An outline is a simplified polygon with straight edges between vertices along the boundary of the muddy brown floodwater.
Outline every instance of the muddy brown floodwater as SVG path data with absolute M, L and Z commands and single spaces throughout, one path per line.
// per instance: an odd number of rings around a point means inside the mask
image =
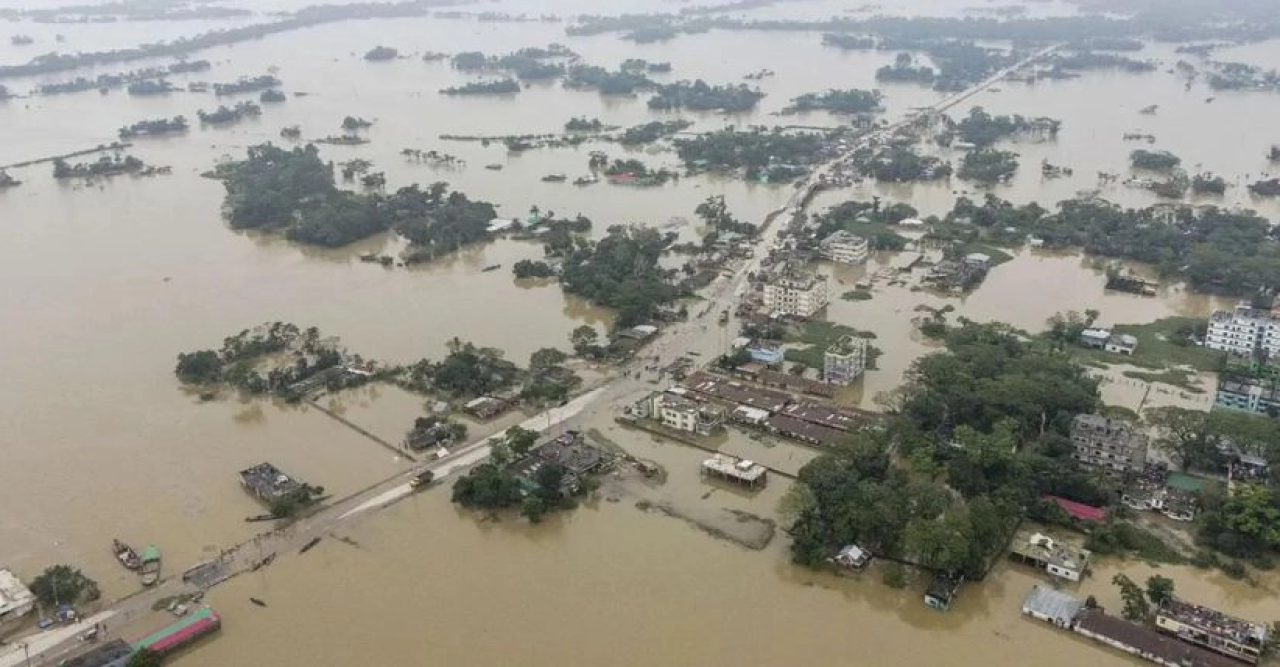
M 394 187 L 441 180 L 516 217 L 533 207 L 592 217 L 597 236 L 613 223 L 645 223 L 697 238 L 692 209 L 708 196 L 723 194 L 736 217 L 756 221 L 788 199 L 792 187 L 696 176 L 656 189 L 542 183 L 544 174 L 581 175 L 593 148 L 670 167 L 674 154 L 612 145 L 508 153 L 502 145 L 443 141 L 439 135 L 556 133 L 572 115 L 622 126 L 683 116 L 697 130 L 785 122 L 830 126 L 844 121 L 823 112 L 782 119 L 774 114 L 799 94 L 835 87 L 882 88 L 892 119 L 938 98 L 925 87 L 875 84 L 874 72 L 895 54 L 827 49 L 818 34 L 713 32 L 639 46 L 610 35 L 568 38 L 559 23 L 511 24 L 425 18 L 332 24 L 194 54 L 215 63 L 211 72 L 172 77 L 177 86 L 275 71 L 295 97 L 242 124 L 135 142 L 129 153 L 174 170 L 171 176 L 59 185 L 47 164 L 11 171 L 24 185 L 0 193 L 0 421 L 4 440 L 0 479 L 0 563 L 29 578 L 50 562 L 70 562 L 101 582 L 109 599 L 136 591 L 136 580 L 113 563 L 110 539 L 161 546 L 170 574 L 251 536 L 258 526 L 242 520 L 263 510 L 238 487 L 235 471 L 266 459 L 340 497 L 407 469 L 409 463 L 311 408 L 224 397 L 206 403 L 180 388 L 171 373 L 176 356 L 267 320 L 314 325 L 367 357 L 399 362 L 439 356 L 453 336 L 502 349 L 519 364 L 541 346 L 567 347 L 569 331 L 584 323 L 603 328 L 612 316 L 547 284 L 513 282 L 509 265 L 542 254 L 538 243 L 498 239 L 411 271 L 362 264 L 358 254 L 396 251 L 399 242 L 381 236 L 336 251 L 301 248 L 275 237 L 231 232 L 220 218 L 222 187 L 198 174 L 297 123 L 309 139 L 334 134 L 346 114 L 375 120 L 366 146 L 321 148 L 325 160 L 370 159 Z M 938 615 L 922 607 L 919 588 L 891 591 L 875 575 L 843 580 L 789 566 L 782 532 L 759 553 L 710 537 L 682 520 L 636 509 L 633 496 L 596 503 L 538 526 L 483 522 L 450 506 L 447 489 L 437 489 L 345 526 L 315 550 L 214 590 L 210 599 L 225 616 L 224 632 L 173 661 L 178 667 L 336 664 L 741 665 L 1129 664 L 1127 660 L 1018 617 L 1019 602 L 1036 577 L 1004 565 L 983 585 L 967 587 L 954 611 Z M 1211 94 L 1161 70 L 1147 75 L 1096 73 L 1066 82 L 1003 85 L 970 101 L 995 112 L 1053 116 L 1065 122 L 1056 142 L 1020 145 L 1022 172 L 994 193 L 1016 202 L 1051 203 L 1097 186 L 1097 171 L 1124 172 L 1127 130 L 1157 133 L 1158 144 L 1236 184 L 1220 202 L 1280 214 L 1276 203 L 1251 199 L 1239 184 L 1268 170 L 1260 128 L 1280 115 L 1280 96 L 1244 92 Z M 1054 311 L 1099 308 L 1108 323 L 1141 323 L 1173 314 L 1198 316 L 1223 303 L 1170 286 L 1153 300 L 1103 292 L 1101 270 L 1085 258 L 1026 251 L 994 270 L 977 293 L 955 300 L 878 284 L 871 302 L 832 301 L 829 319 L 874 332 L 885 355 L 853 397 L 872 407 L 874 394 L 893 388 L 913 359 L 931 350 L 910 325 L 917 305 L 956 304 L 958 315 L 1038 329 Z M 777 74 L 756 83 L 769 95 L 749 114 L 653 113 L 642 96 L 608 98 L 547 83 L 532 84 L 514 99 L 452 98 L 436 91 L 473 79 L 447 66 L 410 57 L 371 65 L 359 56 L 379 43 L 403 52 L 484 50 L 494 54 L 561 41 L 593 64 L 613 67 L 630 56 L 673 63 L 668 80 L 701 78 L 727 84 L 767 67 Z M 142 97 L 92 92 L 0 102 L 0 165 L 72 151 L 111 141 L 121 125 L 216 107 L 211 93 Z M 657 501 L 697 508 L 698 516 L 743 510 L 771 520 L 787 482 L 779 476 L 757 496 L 706 484 L 696 475 L 700 453 L 617 428 L 603 409 L 590 425 L 670 471 L 668 484 L 645 491 Z M 0 63 L 13 64 L 47 51 L 117 48 L 236 25 L 235 21 L 54 25 L 18 21 L 3 32 L 31 34 L 38 44 L 23 49 L 0 38 Z M 396 441 L 423 410 L 423 398 L 374 386 L 321 402 L 387 440 Z M 1271 588 L 1254 589 L 1193 571 L 1165 567 L 1187 596 L 1264 622 L 1280 616 Z M 970 186 L 954 182 L 915 186 L 866 185 L 821 195 L 815 208 L 875 195 L 941 214 Z M 500 1 L 483 10 L 562 14 L 653 11 L 653 2 Z M 793 471 L 814 455 L 813 451 L 735 438 L 722 449 Z M 801 0 L 739 13 L 756 18 L 835 16 L 851 3 Z M 959 15 L 968 0 L 883 2 L 888 13 Z M 434 168 L 400 158 L 402 148 L 436 149 L 465 159 L 461 169 Z M 23 94 L 41 83 L 164 63 L 147 62 L 3 82 Z M 1280 57 L 1280 42 L 1265 42 L 1215 55 L 1267 65 Z M 828 267 L 835 295 L 889 260 L 879 256 L 866 268 Z M 1081 589 L 1114 606 L 1109 562 Z M 1151 193 L 1112 185 L 1101 193 L 1126 205 L 1150 205 Z M 1035 165 L 1043 158 L 1074 168 L 1073 178 L 1043 182 Z M 1071 4 L 1033 4 L 1034 15 L 1071 14 Z M 1177 56 L 1161 45 L 1142 54 L 1172 63 Z M 129 626 L 139 634 L 162 621 L 158 614 Z M 307 4 L 289 0 L 253 8 L 262 10 Z M 1156 117 L 1136 113 L 1147 104 L 1160 104 Z

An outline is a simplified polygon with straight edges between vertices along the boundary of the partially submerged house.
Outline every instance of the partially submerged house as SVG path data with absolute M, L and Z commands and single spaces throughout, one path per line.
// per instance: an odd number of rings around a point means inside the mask
M 947 610 L 955 599 L 963 579 L 960 577 L 943 574 L 937 574 L 931 582 L 924 596 L 924 601 L 927 606 L 936 610 L 943 611 Z
M 264 462 L 241 471 L 239 475 L 243 486 L 252 494 L 265 503 L 270 504 L 302 490 L 305 485 L 300 481 L 287 475 L 269 462 Z
M 1259 662 L 1267 642 L 1267 628 L 1263 625 L 1232 616 L 1211 608 L 1187 602 L 1177 598 L 1171 598 L 1161 605 L 1156 613 L 1156 627 L 1160 631 L 1174 636 L 1181 640 L 1202 646 L 1210 650 L 1236 659 L 1255 664 Z
M 1089 551 L 1072 546 L 1041 533 L 1028 533 L 1020 532 L 1014 539 L 1011 547 L 1010 559 L 1043 570 L 1056 577 L 1073 582 L 1078 582 L 1087 574 L 1092 555 Z
M 1024 601 L 1022 608 L 1024 614 L 1064 629 L 1071 627 L 1080 611 L 1085 607 L 1084 601 L 1046 586 L 1034 585 Z
M 470 401 L 463 406 L 463 412 L 481 421 L 486 421 L 497 417 L 511 409 L 512 405 L 508 402 L 503 400 L 487 396 L 483 396 Z
M 701 469 L 703 475 L 728 481 L 752 488 L 763 487 L 767 482 L 767 468 L 750 460 L 742 459 L 723 454 L 716 454 L 702 462 Z
M 841 567 L 852 569 L 862 569 L 871 560 L 871 553 L 854 544 L 850 544 L 842 547 L 838 553 L 832 558 L 832 562 Z

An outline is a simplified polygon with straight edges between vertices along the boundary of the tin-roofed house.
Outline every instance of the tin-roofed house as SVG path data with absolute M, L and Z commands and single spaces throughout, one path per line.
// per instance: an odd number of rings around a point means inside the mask
M 1024 601 L 1022 608 L 1022 613 L 1037 619 L 1054 625 L 1061 628 L 1071 628 L 1077 616 L 1085 606 L 1084 601 L 1043 585 L 1034 585 Z

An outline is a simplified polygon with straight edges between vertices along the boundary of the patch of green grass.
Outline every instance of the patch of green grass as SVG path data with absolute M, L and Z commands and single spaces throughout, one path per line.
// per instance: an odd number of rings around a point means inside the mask
M 791 329 L 786 337 L 788 342 L 806 344 L 805 346 L 788 349 L 784 352 L 784 359 L 789 362 L 803 364 L 811 368 L 821 369 L 824 365 L 823 357 L 825 350 L 842 337 L 848 335 L 871 339 L 876 337 L 874 333 L 859 331 L 845 325 L 823 321 L 812 321 L 806 323 L 797 329 Z M 882 352 L 874 346 L 869 345 L 867 351 L 867 369 L 875 369 L 875 361 Z
M 1151 383 L 1162 383 L 1178 387 L 1192 393 L 1202 394 L 1205 390 L 1197 386 L 1195 376 L 1189 371 L 1185 369 L 1167 369 L 1163 371 L 1151 372 L 1129 370 L 1122 373 L 1124 377 L 1135 379 Z
M 1151 563 L 1181 564 L 1186 560 L 1178 550 L 1150 531 L 1130 523 L 1122 521 L 1116 521 L 1093 528 L 1084 547 L 1099 555 L 1130 555 Z
M 787 362 L 798 363 L 802 364 L 811 368 L 822 368 L 824 365 L 823 357 L 825 348 L 814 346 L 809 347 L 788 349 L 784 351 L 784 358 Z
M 988 255 L 991 259 L 989 264 L 992 268 L 1012 260 L 1013 256 L 993 246 L 977 242 L 962 243 L 958 248 L 959 256 L 964 256 L 973 253 L 980 253 Z
M 1162 369 L 1172 366 L 1188 366 L 1200 371 L 1216 371 L 1221 369 L 1225 353 L 1213 351 L 1191 343 L 1181 344 L 1184 338 L 1183 331 L 1198 330 L 1203 326 L 1204 320 L 1200 318 L 1180 317 L 1169 317 L 1147 324 L 1138 325 L 1126 324 L 1113 326 L 1113 333 L 1133 335 L 1138 338 L 1139 344 L 1132 357 L 1108 354 L 1110 358 L 1153 369 Z
M 847 301 L 861 301 L 873 299 L 872 293 L 868 290 L 862 289 L 855 289 L 843 293 L 840 298 Z

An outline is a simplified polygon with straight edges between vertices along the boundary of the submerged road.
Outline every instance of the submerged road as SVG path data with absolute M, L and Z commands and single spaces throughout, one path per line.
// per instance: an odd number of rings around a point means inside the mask
M 762 223 L 752 256 L 734 269 L 732 275 L 719 278 L 709 287 L 704 308 L 686 321 L 669 326 L 644 351 L 646 355 L 624 369 L 625 374 L 560 406 L 526 420 L 521 427 L 541 432 L 557 427 L 576 428 L 603 415 L 608 416 L 652 391 L 661 379 L 656 373 L 645 374 L 644 367 L 655 364 L 663 368 L 686 354 L 709 359 L 724 352 L 728 336 L 736 323 L 732 315 L 749 274 L 757 272 L 766 255 L 767 231 L 775 219 L 804 212 L 804 203 L 830 172 L 857 152 L 916 122 L 920 114 L 942 113 L 1060 47 L 1056 45 L 1041 50 L 964 91 L 949 95 L 914 115 L 864 134 L 842 155 L 818 167 L 798 185 L 786 204 L 768 215 Z M 451 454 L 382 481 L 336 501 L 316 513 L 225 550 L 220 565 L 224 575 L 211 585 L 253 570 L 266 556 L 294 556 L 299 548 L 314 539 L 327 536 L 344 523 L 413 495 L 408 480 L 423 470 L 432 470 L 437 481 L 486 460 L 492 451 L 493 436 L 454 450 Z M 117 601 L 85 623 L 11 640 L 0 652 L 0 667 L 16 667 L 27 664 L 28 654 L 32 665 L 49 664 L 83 646 L 77 636 L 96 621 L 109 619 L 117 627 L 140 615 L 150 613 L 153 605 L 164 598 L 197 592 L 200 588 L 170 576 L 157 585 Z M 730 311 L 730 321 L 724 325 L 717 323 L 720 312 Z M 109 629 L 98 641 L 119 635 Z

